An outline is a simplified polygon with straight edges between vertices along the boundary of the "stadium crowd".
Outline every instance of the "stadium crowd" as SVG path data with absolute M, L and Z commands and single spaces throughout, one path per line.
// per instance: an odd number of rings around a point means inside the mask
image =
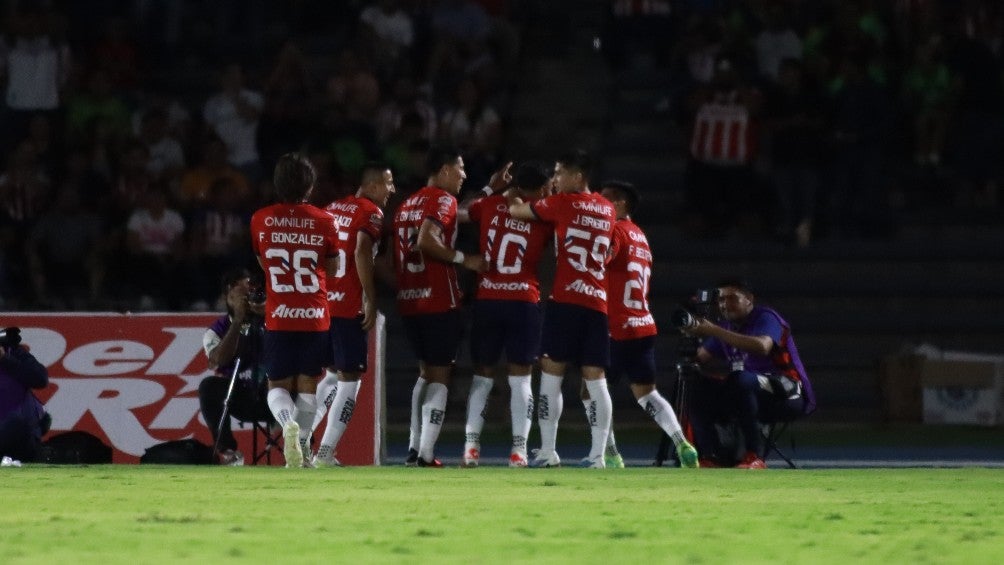
M 105 2 L 96 7 L 70 2 L 4 2 L 0 62 L 5 94 L 0 119 L 0 303 L 6 309 L 222 309 L 216 290 L 220 273 L 251 261 L 246 227 L 250 212 L 273 197 L 267 172 L 281 153 L 304 150 L 320 172 L 315 202 L 322 205 L 350 192 L 363 162 L 377 157 L 391 165 L 402 195 L 422 186 L 421 162 L 430 143 L 448 141 L 464 151 L 471 187 L 480 186 L 501 162 L 527 6 L 515 0 L 375 0 L 346 2 L 220 2 L 211 11 L 191 3 Z M 672 84 L 661 107 L 679 118 L 688 154 L 686 228 L 699 235 L 715 235 L 738 226 L 759 225 L 749 233 L 782 236 L 804 246 L 819 235 L 880 236 L 891 232 L 890 209 L 927 204 L 996 209 L 1000 172 L 1004 7 L 994 2 L 749 1 L 611 0 L 604 48 L 615 71 L 628 67 L 641 55 L 652 57 Z

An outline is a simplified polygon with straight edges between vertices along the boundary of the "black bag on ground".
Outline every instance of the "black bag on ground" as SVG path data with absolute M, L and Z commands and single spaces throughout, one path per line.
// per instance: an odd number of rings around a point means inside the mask
M 193 439 L 185 439 L 166 442 L 155 445 L 147 449 L 140 459 L 140 463 L 159 464 L 211 464 L 213 460 L 213 448 Z
M 112 462 L 112 448 L 104 443 L 97 437 L 85 431 L 70 431 L 53 436 L 42 444 L 41 459 L 44 463 L 59 464 L 106 464 Z

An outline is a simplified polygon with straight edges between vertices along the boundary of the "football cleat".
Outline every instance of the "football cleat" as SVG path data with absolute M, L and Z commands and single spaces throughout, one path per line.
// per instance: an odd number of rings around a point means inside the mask
M 479 467 L 480 452 L 478 448 L 474 447 L 466 448 L 463 458 L 461 466 L 468 468 Z
M 606 467 L 604 456 L 600 456 L 590 457 L 583 458 L 579 463 L 579 467 L 584 468 L 591 468 L 602 469 Z
M 430 461 L 427 461 L 421 458 L 417 458 L 417 467 L 441 468 L 445 467 L 440 460 L 434 458 Z
M 561 467 L 560 458 L 555 451 L 547 452 L 538 449 L 533 451 L 534 458 L 529 463 L 529 467 L 536 468 L 542 468 Z
M 606 468 L 625 468 L 625 464 L 622 455 L 618 453 L 619 454 L 613 455 L 605 455 L 604 460 Z
M 747 452 L 743 459 L 735 468 L 748 469 L 766 469 L 767 467 L 765 461 L 754 452 Z
M 418 452 L 415 448 L 410 448 L 405 462 L 405 466 L 410 467 L 414 467 L 418 465 Z
M 326 457 L 322 457 L 315 455 L 312 461 L 313 466 L 318 468 L 333 467 L 341 467 L 342 465 L 338 459 L 333 456 Z
M 294 421 L 290 420 L 283 425 L 283 429 L 284 447 L 283 451 L 287 468 L 299 467 L 302 465 L 303 455 L 300 445 L 299 438 L 299 425 Z
M 528 467 L 528 462 L 527 458 L 525 454 L 517 453 L 511 453 L 509 460 L 509 467 L 519 468 L 520 467 Z
M 684 440 L 677 446 L 676 452 L 682 468 L 699 468 L 701 465 L 696 449 L 690 443 Z
M 219 464 L 229 466 L 244 466 L 244 456 L 240 451 L 236 450 L 227 449 L 218 453 L 217 458 Z

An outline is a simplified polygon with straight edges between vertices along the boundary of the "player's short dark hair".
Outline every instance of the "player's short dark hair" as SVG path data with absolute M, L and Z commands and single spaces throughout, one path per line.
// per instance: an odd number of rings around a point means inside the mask
M 606 180 L 601 185 L 601 190 L 609 190 L 613 191 L 618 199 L 623 199 L 627 206 L 628 213 L 633 213 L 637 208 L 640 198 L 640 194 L 634 185 L 630 182 L 619 180 Z
M 370 181 L 372 177 L 382 178 L 382 173 L 391 168 L 387 163 L 380 161 L 369 161 L 364 164 L 360 170 L 359 184 L 364 184 Z
M 539 161 L 522 162 L 516 167 L 511 185 L 517 188 L 527 190 L 536 190 L 548 183 L 551 177 L 550 171 L 546 165 Z
M 427 175 L 431 176 L 437 174 L 443 166 L 455 163 L 462 155 L 460 151 L 456 147 L 439 145 L 430 148 L 426 160 L 426 169 Z
M 582 173 L 587 180 L 591 178 L 592 174 L 593 162 L 592 157 L 584 150 L 580 149 L 576 149 L 560 155 L 556 160 L 565 168 Z
M 754 293 L 753 287 L 748 280 L 742 277 L 732 275 L 730 276 L 722 277 L 717 284 L 717 288 L 730 287 L 738 289 L 744 293 L 752 296 Z
M 309 159 L 298 153 L 286 153 L 279 158 L 275 167 L 273 178 L 276 193 L 282 202 L 298 202 L 305 199 L 316 180 L 316 172 Z

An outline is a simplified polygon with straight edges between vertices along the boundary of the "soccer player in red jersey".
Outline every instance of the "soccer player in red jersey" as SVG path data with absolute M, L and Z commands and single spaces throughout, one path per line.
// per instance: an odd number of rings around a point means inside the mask
M 633 184 L 617 181 L 607 181 L 602 186 L 601 194 L 613 204 L 617 219 L 614 225 L 607 271 L 608 309 L 610 337 L 610 375 L 615 378 L 623 374 L 629 379 L 631 391 L 643 409 L 674 442 L 681 465 L 685 467 L 698 467 L 697 452 L 684 436 L 674 409 L 655 387 L 656 366 L 655 361 L 655 337 L 658 331 L 648 303 L 649 284 L 652 271 L 653 257 L 646 235 L 633 221 L 630 215 L 639 202 L 639 196 Z
M 484 423 L 483 413 L 493 384 L 492 373 L 504 350 L 508 366 L 508 380 L 511 391 L 512 444 L 510 467 L 527 467 L 526 441 L 532 422 L 533 397 L 531 387 L 531 370 L 539 355 L 540 333 L 540 295 L 538 277 L 538 266 L 543 250 L 553 235 L 553 227 L 542 222 L 519 220 L 509 216 L 507 195 L 494 194 L 475 201 L 468 206 L 468 218 L 479 225 L 480 249 L 489 266 L 487 271 L 479 275 L 473 311 L 471 354 L 475 370 L 468 400 L 463 461 L 465 466 L 477 466 L 480 454 L 480 436 Z M 526 163 L 520 165 L 515 172 L 509 194 L 531 202 L 542 198 L 550 188 L 549 171 L 542 164 Z M 490 184 L 486 191 L 496 189 Z
M 613 205 L 600 195 L 589 190 L 591 160 L 583 151 L 575 151 L 559 158 L 555 166 L 553 180 L 558 193 L 534 202 L 523 202 L 517 198 L 510 207 L 510 213 L 515 219 L 538 220 L 554 225 L 556 250 L 556 271 L 551 295 L 546 305 L 542 331 L 541 364 L 542 371 L 538 402 L 538 421 L 543 442 L 530 466 L 557 466 L 561 464 L 556 450 L 557 428 L 563 405 L 561 385 L 567 365 L 579 365 L 590 396 L 595 402 L 587 417 L 590 423 L 592 440 L 590 453 L 582 462 L 583 466 L 601 468 L 605 466 L 604 453 L 612 415 L 611 401 L 605 377 L 605 368 L 609 362 L 609 346 L 605 268 L 615 217 Z
M 460 310 L 461 298 L 455 264 L 480 273 L 487 269 L 487 262 L 479 255 L 467 255 L 454 249 L 457 220 L 457 196 L 466 177 L 462 156 L 455 149 L 438 147 L 431 149 L 427 159 L 428 185 L 406 199 L 395 212 L 393 220 L 394 255 L 398 286 L 397 303 L 405 328 L 419 361 L 420 374 L 413 391 L 411 433 L 407 465 L 443 466 L 434 456 L 434 448 L 442 426 L 447 399 L 447 388 L 451 369 L 455 362 L 463 332 L 463 324 Z
M 317 396 L 322 404 L 315 417 L 312 429 L 317 427 L 327 411 L 327 424 L 313 461 L 316 466 L 338 466 L 334 451 L 352 416 L 360 384 L 360 378 L 367 368 L 367 333 L 374 326 L 377 317 L 376 294 L 374 279 L 374 261 L 383 230 L 384 214 L 382 209 L 395 191 L 393 175 L 389 167 L 379 163 L 368 163 L 362 168 L 360 186 L 355 194 L 331 203 L 326 210 L 332 214 L 339 227 L 338 242 L 339 270 L 327 279 L 327 295 L 331 321 L 330 332 L 333 362 L 326 370 L 325 378 L 317 385 Z
M 269 383 L 267 402 L 276 420 L 283 428 L 286 467 L 311 466 L 310 460 L 303 458 L 316 408 L 316 383 L 329 357 L 328 329 L 330 322 L 327 302 L 326 275 L 336 272 L 338 229 L 331 215 L 307 202 L 316 180 L 316 173 L 311 163 L 303 156 L 291 153 L 281 156 L 275 167 L 274 183 L 279 202 L 256 211 L 251 220 L 252 247 L 266 276 L 265 329 L 262 360 Z

